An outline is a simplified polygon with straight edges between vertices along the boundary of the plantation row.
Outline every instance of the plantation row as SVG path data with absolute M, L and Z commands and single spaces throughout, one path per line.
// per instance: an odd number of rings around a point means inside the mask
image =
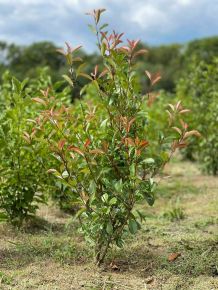
M 137 57 L 148 53 L 145 49 L 140 49 L 138 41 L 129 40 L 125 46 L 122 40 L 123 34 L 107 33 L 107 24 L 100 24 L 100 17 L 104 10 L 94 10 L 91 14 L 94 20 L 93 30 L 97 36 L 98 46 L 103 62 L 103 68 L 96 65 L 90 75 L 86 73 L 81 58 L 77 55 L 81 47 L 72 48 L 67 42 L 65 50 L 58 50 L 64 56 L 69 67 L 68 73 L 63 76 L 64 80 L 53 83 L 45 68 L 41 70 L 37 78 L 27 79 L 20 82 L 7 71 L 3 76 L 0 94 L 1 122 L 0 135 L 1 171 L 0 184 L 0 218 L 20 227 L 27 218 L 34 216 L 39 204 L 47 202 L 49 198 L 55 199 L 62 209 L 75 212 L 80 224 L 80 229 L 94 250 L 96 262 L 99 266 L 103 262 L 109 248 L 114 244 L 121 248 L 123 244 L 123 237 L 126 231 L 135 234 L 139 228 L 145 214 L 135 209 L 135 205 L 140 201 L 153 205 L 155 200 L 155 191 L 163 168 L 171 159 L 177 149 L 182 149 L 183 156 L 199 161 L 207 172 L 216 175 L 218 168 L 218 143 L 216 131 L 218 117 L 217 92 L 217 58 L 210 64 L 200 63 L 195 70 L 195 64 L 190 65 L 188 77 L 179 82 L 177 97 L 162 93 L 157 97 L 157 92 L 153 92 L 155 86 L 161 79 L 160 74 L 144 70 L 144 77 L 147 84 L 146 88 L 142 87 L 141 76 L 136 68 Z M 71 100 L 71 89 L 76 86 L 80 78 L 86 81 L 80 92 L 80 97 L 72 105 Z M 186 107 L 191 108 L 191 112 Z

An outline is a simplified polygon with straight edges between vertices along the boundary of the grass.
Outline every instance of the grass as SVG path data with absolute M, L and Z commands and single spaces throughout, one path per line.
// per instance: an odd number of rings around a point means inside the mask
M 157 201 L 152 208 L 143 203 L 138 206 L 146 214 L 146 220 L 136 237 L 127 236 L 124 249 L 111 249 L 103 268 L 98 269 L 94 266 L 90 249 L 84 242 L 82 237 L 77 232 L 77 225 L 69 216 L 52 207 L 44 207 L 40 209 L 39 217 L 34 223 L 28 225 L 22 232 L 16 231 L 7 224 L 0 224 L 0 290 L 13 289 L 19 290 L 30 289 L 47 289 L 56 290 L 80 289 L 99 290 L 123 289 L 185 290 L 213 290 L 218 289 L 218 205 L 217 198 L 218 178 L 204 176 L 200 174 L 195 165 L 184 162 L 176 162 L 166 169 L 166 176 L 171 174 L 171 178 L 164 179 L 159 188 Z M 167 258 L 174 253 L 178 253 L 178 258 L 170 262 Z

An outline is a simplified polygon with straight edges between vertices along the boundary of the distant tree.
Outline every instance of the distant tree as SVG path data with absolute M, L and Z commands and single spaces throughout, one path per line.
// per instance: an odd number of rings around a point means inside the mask
M 213 57 L 217 56 L 218 54 L 218 36 L 213 36 L 215 37 L 205 38 L 201 39 L 192 41 L 188 43 L 183 55 L 184 59 L 184 61 L 189 62 L 189 59 L 193 57 L 194 56 L 198 59 L 207 63 L 211 63 L 213 61 Z
M 157 91 L 161 88 L 169 92 L 174 92 L 176 84 L 180 77 L 186 72 L 186 68 L 188 64 L 194 56 L 200 61 L 203 60 L 207 63 L 211 62 L 213 56 L 218 55 L 218 37 L 212 37 L 189 42 L 187 45 L 174 44 L 157 46 L 152 47 L 146 44 L 139 44 L 140 49 L 147 49 L 148 51 L 147 56 L 139 56 L 137 63 L 137 69 L 144 76 L 144 65 L 146 65 L 147 70 L 156 71 L 160 71 L 162 78 L 161 82 L 157 87 Z M 34 43 L 28 46 L 21 46 L 13 44 L 8 44 L 2 41 L 0 44 L 0 75 L 4 70 L 9 69 L 20 81 L 26 77 L 37 77 L 37 68 L 48 67 L 48 72 L 51 76 L 52 80 L 56 81 L 66 70 L 66 66 L 60 54 L 56 53 L 58 47 L 51 42 L 46 41 L 42 42 Z M 98 63 L 101 68 L 102 63 L 100 57 L 97 53 L 87 54 L 83 51 L 79 51 L 78 56 L 82 58 L 86 64 L 85 69 L 87 73 L 91 72 L 93 66 Z M 84 81 L 80 81 L 74 85 L 73 98 L 79 97 L 78 93 L 80 89 L 84 84 Z M 145 78 L 141 78 L 142 87 L 146 88 Z
M 22 79 L 27 76 L 30 77 L 35 76 L 36 68 L 41 67 L 48 66 L 51 70 L 51 75 L 53 71 L 58 71 L 65 65 L 60 55 L 56 51 L 57 47 L 53 43 L 49 42 L 38 42 L 40 43 L 35 43 L 29 46 L 17 46 L 13 44 L 8 47 L 8 52 L 7 59 L 9 63 L 9 68 L 18 78 Z
M 146 64 L 147 70 L 160 71 L 161 75 L 162 75 L 162 79 L 160 83 L 157 87 L 157 89 L 161 88 L 167 91 L 172 92 L 174 91 L 176 80 L 178 79 L 180 72 L 181 64 L 180 62 L 182 45 L 176 44 L 161 46 L 154 47 L 150 47 L 145 44 L 140 47 L 143 49 L 149 50 L 146 56 L 141 56 L 138 64 L 139 70 L 143 70 L 145 64 Z

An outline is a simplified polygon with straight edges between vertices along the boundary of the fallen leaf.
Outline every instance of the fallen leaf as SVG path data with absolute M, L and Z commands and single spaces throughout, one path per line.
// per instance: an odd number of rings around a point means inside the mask
M 113 271 L 118 271 L 121 269 L 113 262 L 111 262 L 110 267 Z
M 180 255 L 181 257 L 181 253 L 171 253 L 168 257 L 168 261 L 171 262 L 175 261 Z
M 154 280 L 154 278 L 153 277 L 149 277 L 145 279 L 145 283 L 147 284 L 151 284 Z

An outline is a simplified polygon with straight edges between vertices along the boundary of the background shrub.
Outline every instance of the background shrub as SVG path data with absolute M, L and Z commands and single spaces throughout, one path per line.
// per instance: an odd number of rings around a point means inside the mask
M 193 112 L 189 117 L 189 119 L 193 126 L 198 129 L 202 136 L 198 142 L 194 138 L 191 142 L 191 145 L 185 149 L 185 153 L 188 158 L 199 160 L 202 165 L 202 168 L 209 174 L 217 175 L 218 171 L 218 137 L 217 133 L 218 119 L 218 102 L 217 104 L 218 96 L 218 59 L 215 57 L 211 63 L 207 63 L 203 61 L 199 62 L 199 58 L 194 58 L 190 64 L 188 71 L 188 76 L 180 80 L 177 89 L 178 98 L 184 99 L 184 103 L 189 106 Z
M 35 213 L 38 202 L 43 202 L 45 201 L 43 193 L 45 189 L 43 185 L 44 168 L 37 151 L 41 150 L 40 144 L 29 146 L 26 143 L 25 138 L 29 137 L 28 130 L 27 117 L 33 115 L 34 110 L 25 88 L 28 81 L 27 79 L 20 83 L 16 78 L 11 78 L 9 74 L 6 72 L 1 91 L 1 109 L 3 112 L 0 117 L 1 126 L 0 135 L 0 153 L 3 158 L 1 158 L 0 169 L 1 173 L 0 184 L 0 207 L 8 220 L 13 224 L 21 226 L 23 220 Z M 31 138 L 34 134 L 34 131 L 31 132 Z

